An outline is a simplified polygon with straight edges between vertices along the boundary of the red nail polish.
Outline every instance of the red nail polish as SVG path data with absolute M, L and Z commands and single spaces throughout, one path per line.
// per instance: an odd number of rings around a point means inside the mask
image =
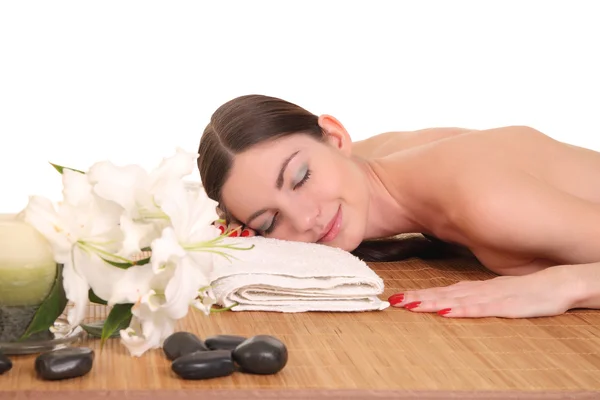
M 444 309 L 443 309 L 437 312 L 440 316 L 443 316 L 449 313 L 450 313 L 451 309 L 452 308 L 446 308 Z
M 395 294 L 391 296 L 388 298 L 388 302 L 393 306 L 399 303 L 401 303 L 404 299 L 404 294 L 402 293 L 398 293 L 400 294 Z
M 246 237 L 250 235 L 250 231 L 246 229 L 245 229 L 241 232 L 240 236 L 245 237 Z
M 416 301 L 406 304 L 405 307 L 406 309 L 411 310 L 417 307 L 421 304 L 421 301 Z
M 222 235 L 225 231 L 225 227 L 221 225 L 219 225 L 218 228 L 220 231 Z
M 231 237 L 236 237 L 238 236 L 238 232 L 239 231 L 235 230 L 233 231 L 228 235 Z

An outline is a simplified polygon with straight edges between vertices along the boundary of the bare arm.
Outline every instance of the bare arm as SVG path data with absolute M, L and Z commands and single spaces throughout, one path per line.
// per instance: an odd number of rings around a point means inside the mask
M 484 281 L 468 281 L 449 286 L 403 293 L 402 301 L 393 304 L 400 307 L 405 306 L 415 312 L 437 312 L 446 317 L 490 317 L 523 318 L 558 315 L 574 308 L 600 308 L 600 206 L 563 192 L 527 174 L 512 170 L 508 171 L 497 171 L 488 178 L 496 184 L 482 187 L 466 179 L 464 188 L 457 190 L 457 196 L 463 199 L 461 209 L 453 217 L 453 222 L 469 240 L 480 246 L 497 249 L 508 249 L 526 256 L 546 258 L 557 261 L 557 265 L 524 276 L 504 276 Z

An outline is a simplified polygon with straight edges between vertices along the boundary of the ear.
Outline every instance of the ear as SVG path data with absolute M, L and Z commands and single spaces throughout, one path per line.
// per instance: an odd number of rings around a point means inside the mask
M 326 141 L 347 156 L 351 156 L 352 142 L 350 136 L 342 124 L 335 118 L 329 115 L 321 115 L 318 120 L 319 125 L 322 129 L 324 133 Z

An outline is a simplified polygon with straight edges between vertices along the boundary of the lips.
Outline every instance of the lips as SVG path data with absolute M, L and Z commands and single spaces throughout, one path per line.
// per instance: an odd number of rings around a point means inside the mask
M 325 243 L 333 241 L 338 235 L 340 231 L 342 222 L 342 218 L 341 205 L 332 219 L 329 223 L 324 230 L 322 235 L 318 241 L 320 243 Z

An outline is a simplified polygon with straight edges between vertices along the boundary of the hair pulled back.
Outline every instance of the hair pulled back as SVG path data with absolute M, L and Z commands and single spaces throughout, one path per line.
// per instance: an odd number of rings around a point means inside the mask
M 318 116 L 297 105 L 278 98 L 254 94 L 235 98 L 221 105 L 213 114 L 201 137 L 198 151 L 199 155 L 197 162 L 203 187 L 210 198 L 219 203 L 219 207 L 229 221 L 231 217 L 222 201 L 222 188 L 229 176 L 235 155 L 243 152 L 256 145 L 294 134 L 304 134 L 323 141 L 324 133 L 318 122 Z M 364 242 L 352 253 L 366 261 L 393 261 L 417 256 L 429 258 L 439 253 L 440 245 L 424 239 L 426 241 L 413 241 L 409 243 L 395 240 L 371 241 Z

